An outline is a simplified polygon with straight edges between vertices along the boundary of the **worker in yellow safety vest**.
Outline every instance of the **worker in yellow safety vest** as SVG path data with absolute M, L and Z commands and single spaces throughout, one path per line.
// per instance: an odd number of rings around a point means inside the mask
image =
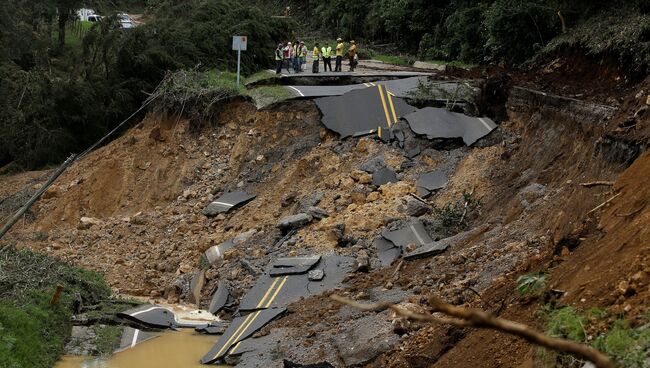
M 318 73 L 319 71 L 319 56 L 321 52 L 319 43 L 316 43 L 312 53 L 313 61 L 313 65 L 312 72 L 314 73 Z
M 281 70 L 283 65 L 283 44 L 281 43 L 280 42 L 275 50 L 276 74 L 281 74 Z
M 298 50 L 299 64 L 300 62 L 299 68 L 299 72 L 301 72 L 304 70 L 303 68 L 306 63 L 306 59 L 308 51 L 303 41 L 300 41 Z
M 331 73 L 332 69 L 331 64 L 331 59 L 332 49 L 327 42 L 322 49 L 323 64 L 324 66 L 324 72 L 326 72 L 329 66 L 329 70 Z
M 358 63 L 358 59 L 357 50 L 356 44 L 354 40 L 350 40 L 350 45 L 348 50 L 348 54 L 350 65 L 350 71 L 353 72 L 355 68 Z
M 339 37 L 337 40 L 336 53 L 336 57 L 335 72 L 341 72 L 342 70 L 342 60 L 344 53 L 344 45 L 343 40 Z

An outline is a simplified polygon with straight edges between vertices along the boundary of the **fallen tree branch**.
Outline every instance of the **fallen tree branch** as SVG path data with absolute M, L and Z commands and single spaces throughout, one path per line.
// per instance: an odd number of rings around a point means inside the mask
M 617 194 L 611 197 L 607 200 L 594 208 L 588 212 L 587 211 L 587 215 L 589 215 L 594 212 L 606 205 L 616 198 L 621 195 L 621 193 L 617 193 Z
M 613 186 L 615 182 L 611 181 L 592 181 L 594 182 L 590 182 L 580 183 L 581 186 L 588 188 L 596 186 Z
M 435 312 L 439 312 L 446 317 L 441 317 L 428 314 L 416 313 L 394 304 L 388 303 L 363 304 L 337 295 L 331 295 L 331 299 L 359 310 L 370 311 L 378 311 L 389 309 L 398 315 L 412 320 L 448 324 L 461 327 L 469 327 L 486 328 L 507 333 L 524 339 L 534 344 L 553 350 L 573 355 L 582 359 L 588 360 L 595 364 L 597 368 L 614 368 L 614 363 L 604 354 L 589 346 L 568 340 L 549 336 L 535 330 L 526 325 L 500 318 L 481 310 L 454 306 L 444 302 L 436 297 L 430 297 L 430 304 Z

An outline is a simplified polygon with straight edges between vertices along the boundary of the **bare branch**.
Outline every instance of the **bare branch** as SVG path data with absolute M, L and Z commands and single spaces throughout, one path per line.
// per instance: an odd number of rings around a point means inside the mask
M 596 211 L 609 203 L 616 198 L 621 195 L 621 193 L 617 193 L 617 194 L 611 197 L 607 200 L 594 208 L 588 212 L 587 211 L 587 215 L 588 215 Z
M 611 181 L 592 181 L 594 182 L 590 182 L 580 183 L 581 186 L 588 188 L 596 186 L 613 186 L 615 182 Z
M 481 310 L 453 306 L 435 297 L 430 297 L 430 303 L 434 311 L 449 317 L 440 317 L 428 314 L 415 313 L 392 303 L 384 303 L 364 304 L 336 295 L 331 295 L 331 299 L 359 310 L 370 311 L 378 311 L 389 309 L 399 315 L 412 320 L 448 324 L 463 327 L 487 328 L 507 333 L 524 339 L 534 344 L 553 350 L 570 354 L 590 361 L 600 368 L 614 368 L 613 362 L 605 355 L 592 347 L 565 339 L 551 337 L 535 330 L 526 325 L 500 318 Z

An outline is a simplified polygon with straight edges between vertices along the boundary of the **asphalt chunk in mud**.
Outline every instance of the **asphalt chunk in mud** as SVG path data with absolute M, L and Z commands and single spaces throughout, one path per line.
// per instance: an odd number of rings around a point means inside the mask
M 429 139 L 442 138 L 462 138 L 466 145 L 470 146 L 478 140 L 488 134 L 498 126 L 490 118 L 478 118 L 472 117 L 459 113 L 451 112 L 443 108 L 426 107 L 404 116 L 412 130 L 417 134 L 426 135 Z
M 237 191 L 235 192 L 231 192 L 225 193 L 217 199 L 211 202 L 202 212 L 205 216 L 211 217 L 217 215 L 220 213 L 225 213 L 242 206 L 251 201 L 257 196 L 252 195 L 242 191 Z
M 373 241 L 373 243 L 377 251 L 379 260 L 382 267 L 390 266 L 393 262 L 399 258 L 402 252 L 401 248 L 396 246 L 390 241 L 380 236 Z
M 385 167 L 373 173 L 372 178 L 372 185 L 379 186 L 389 183 L 394 183 L 398 182 L 396 174 L 393 170 L 387 167 Z
M 158 336 L 141 330 L 130 327 L 125 327 L 121 335 L 119 348 L 115 351 L 118 352 L 131 348 L 140 343 L 154 338 L 159 337 Z
M 272 264 L 272 268 L 270 272 L 270 276 L 278 276 L 300 274 L 306 273 L 320 261 L 321 255 L 306 257 L 288 257 L 276 259 Z
M 418 179 L 416 183 L 417 190 L 419 196 L 424 197 L 428 196 L 434 191 L 442 188 L 446 186 L 448 182 L 448 177 L 444 172 L 437 170 L 422 174 Z
M 223 257 L 223 253 L 235 246 L 234 238 L 227 241 L 209 248 L 203 253 L 207 261 L 211 265 L 215 263 L 215 262 Z
M 232 354 L 236 353 L 239 342 L 247 338 L 280 315 L 286 312 L 286 308 L 269 308 L 250 313 L 245 316 L 238 317 L 233 320 L 224 333 L 218 340 L 214 347 L 200 360 L 204 364 L 211 364 L 222 358 L 231 351 Z
M 397 246 L 403 249 L 409 245 L 414 244 L 417 246 L 421 246 L 433 242 L 426 230 L 423 224 L 419 221 L 413 221 L 399 229 L 390 231 L 386 230 L 382 232 L 382 236 Z
M 213 314 L 217 313 L 228 304 L 230 298 L 230 294 L 227 285 L 223 281 L 219 281 L 217 289 L 213 295 L 209 306 L 208 311 Z
M 120 313 L 117 316 L 144 324 L 149 327 L 156 328 L 173 328 L 178 325 L 175 318 L 175 314 L 170 310 L 160 306 L 150 304 L 146 304 Z
M 195 327 L 195 331 L 200 333 L 212 335 L 212 334 L 217 335 L 223 335 L 226 331 L 230 323 L 219 321 L 214 321 L 207 324 L 203 324 Z
M 315 102 L 323 115 L 322 122 L 328 128 L 340 134 L 342 138 L 358 135 L 370 134 L 377 131 L 380 127 L 384 129 L 389 129 L 397 122 L 398 118 L 416 111 L 416 108 L 406 103 L 403 99 L 395 97 L 381 85 L 352 91 L 340 96 L 317 98 Z

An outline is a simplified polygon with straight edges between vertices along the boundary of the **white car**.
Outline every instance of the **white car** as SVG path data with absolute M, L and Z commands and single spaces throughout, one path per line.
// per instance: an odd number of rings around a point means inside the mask
M 117 16 L 120 28 L 128 29 L 129 28 L 133 28 L 137 26 L 135 24 L 128 14 L 124 13 L 118 13 Z
M 87 18 L 87 21 L 95 23 L 101 21 L 102 17 L 100 15 L 94 14 L 93 15 L 89 15 Z

